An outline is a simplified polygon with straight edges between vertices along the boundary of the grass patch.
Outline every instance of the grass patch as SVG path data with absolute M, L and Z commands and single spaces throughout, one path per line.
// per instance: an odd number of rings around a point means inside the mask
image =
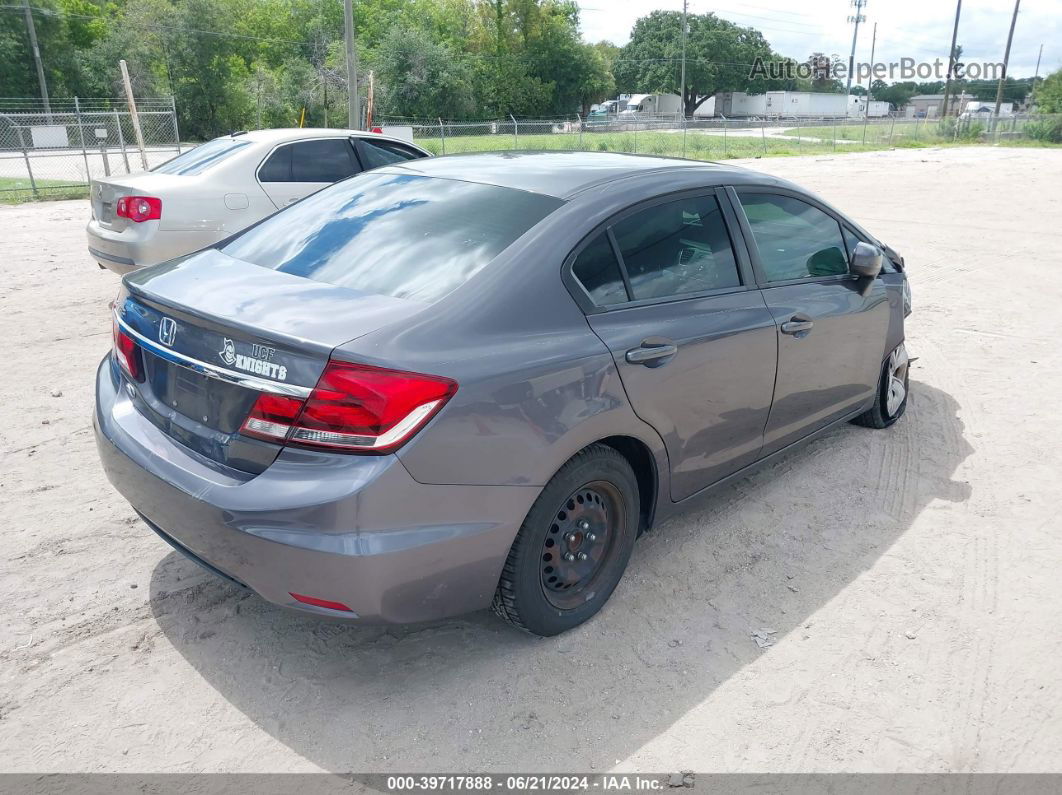
M 576 132 L 519 135 L 515 140 L 511 134 L 454 136 L 443 139 L 436 137 L 416 139 L 416 143 L 437 155 L 474 152 L 551 150 L 556 151 L 600 151 L 643 154 L 711 160 L 779 155 L 816 154 L 833 151 L 833 146 L 769 137 L 765 138 L 733 135 L 725 136 L 693 131 L 687 132 L 684 148 L 682 132 L 593 132 L 587 131 L 581 135 Z
M 33 201 L 43 201 L 77 199 L 83 199 L 88 197 L 88 187 L 84 185 L 73 185 L 61 180 L 36 180 L 37 191 L 38 195 L 34 195 L 32 184 L 28 178 L 22 178 L 0 177 L 0 204 L 16 204 Z
M 548 150 L 561 151 L 605 151 L 714 160 L 826 154 L 884 150 L 892 148 L 916 148 L 995 143 L 1018 146 L 1031 145 L 1025 138 L 1001 136 L 998 141 L 976 130 L 973 137 L 943 133 L 937 122 L 905 121 L 892 124 L 867 124 L 865 143 L 863 126 L 857 123 L 789 128 L 776 135 L 723 134 L 717 130 L 710 133 L 693 129 L 687 132 L 684 145 L 682 132 L 651 131 L 603 132 L 523 134 L 514 139 L 511 133 L 417 138 L 415 142 L 437 155 L 475 152 Z
M 917 148 L 963 146 L 986 144 L 1022 147 L 1052 145 L 1020 137 L 1020 133 L 1005 133 L 997 138 L 975 129 L 972 137 L 942 133 L 938 122 L 911 121 L 888 124 L 867 124 L 865 144 L 862 125 L 857 123 L 791 128 L 772 136 L 730 134 L 724 137 L 721 132 L 687 131 L 684 147 L 682 132 L 645 131 L 641 132 L 579 132 L 521 134 L 515 140 L 511 133 L 438 137 L 417 137 L 415 142 L 436 155 L 496 151 L 599 151 L 667 156 L 703 160 L 715 160 L 843 153 L 887 150 L 893 148 Z

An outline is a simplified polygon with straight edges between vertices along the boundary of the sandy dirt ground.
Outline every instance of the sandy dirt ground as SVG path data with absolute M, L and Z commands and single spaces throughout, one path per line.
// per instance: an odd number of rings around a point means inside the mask
M 1062 305 L 1062 150 L 971 148 L 903 151 L 756 161 L 753 166 L 799 181 L 852 214 L 907 257 L 916 306 L 907 334 L 914 365 L 912 403 L 903 421 L 885 433 L 849 425 L 698 503 L 639 542 L 625 579 L 602 615 L 563 637 L 543 641 L 513 631 L 486 613 L 411 629 L 353 627 L 284 612 L 199 570 L 148 531 L 106 481 L 97 460 L 90 422 L 94 368 L 110 346 L 107 306 L 118 280 L 88 260 L 82 229 L 89 212 L 83 201 L 0 208 L 0 506 L 5 523 L 0 561 L 0 767 L 8 771 L 631 771 L 1062 771 L 1062 434 L 1060 424 Z M 751 634 L 760 630 L 772 645 L 761 649 Z

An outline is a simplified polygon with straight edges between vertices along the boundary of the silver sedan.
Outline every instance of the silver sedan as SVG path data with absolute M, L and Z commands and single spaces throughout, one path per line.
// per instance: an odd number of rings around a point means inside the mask
M 333 183 L 366 170 L 393 163 L 430 156 L 428 152 L 412 144 L 378 134 L 338 129 L 277 129 L 235 133 L 209 141 L 182 154 L 148 172 L 93 180 L 90 187 L 92 215 L 86 230 L 90 255 L 102 266 L 121 274 L 211 246 L 282 208 Z

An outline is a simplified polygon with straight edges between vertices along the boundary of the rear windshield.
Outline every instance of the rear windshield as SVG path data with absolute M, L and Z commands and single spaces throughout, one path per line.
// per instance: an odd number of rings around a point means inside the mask
M 539 221 L 563 203 L 559 199 L 502 187 L 412 175 L 368 173 L 335 184 L 262 222 L 230 242 L 222 250 L 232 257 L 282 272 L 371 293 L 431 302 L 443 297 L 472 276 Z
M 154 173 L 160 173 L 178 175 L 196 175 L 217 164 L 242 148 L 248 146 L 250 142 L 229 138 L 218 138 L 196 147 L 168 161 L 153 169 Z

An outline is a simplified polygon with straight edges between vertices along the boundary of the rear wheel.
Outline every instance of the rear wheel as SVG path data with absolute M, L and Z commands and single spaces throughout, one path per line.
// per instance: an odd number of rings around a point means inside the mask
M 857 424 L 873 428 L 880 429 L 893 425 L 904 413 L 907 406 L 909 391 L 909 356 L 902 342 L 884 362 L 880 376 L 877 396 L 873 407 L 852 421 Z
M 491 608 L 507 622 L 536 635 L 552 636 L 585 622 L 603 606 L 620 580 L 627 565 L 637 534 L 639 496 L 636 477 L 626 459 L 610 446 L 595 444 L 576 455 L 551 479 L 528 514 L 509 553 Z

